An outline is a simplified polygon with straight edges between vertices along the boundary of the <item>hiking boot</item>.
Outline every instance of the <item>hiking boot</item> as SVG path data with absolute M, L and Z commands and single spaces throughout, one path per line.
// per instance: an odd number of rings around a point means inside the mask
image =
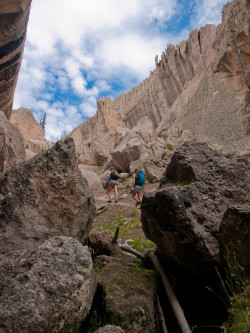
M 140 205 L 141 203 L 142 202 L 138 201 L 136 202 L 136 206 Z
M 109 200 L 106 202 L 110 203 L 113 201 Z
M 118 203 L 117 199 L 116 201 L 115 199 L 115 203 Z

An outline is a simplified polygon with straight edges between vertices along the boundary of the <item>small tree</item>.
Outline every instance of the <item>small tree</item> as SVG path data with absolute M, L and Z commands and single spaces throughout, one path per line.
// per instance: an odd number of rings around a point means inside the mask
M 42 127 L 45 132 L 46 120 L 46 112 L 44 112 L 40 119 L 40 124 Z

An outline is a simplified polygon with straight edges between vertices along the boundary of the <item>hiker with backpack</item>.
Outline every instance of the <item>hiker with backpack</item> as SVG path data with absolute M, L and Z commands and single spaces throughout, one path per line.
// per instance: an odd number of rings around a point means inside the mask
M 137 205 L 141 204 L 143 195 L 143 186 L 145 182 L 145 171 L 143 168 L 139 168 L 137 172 L 134 177 L 134 187 L 132 191 L 132 197 L 135 201 L 136 199 L 136 205 Z
M 133 173 L 131 177 L 130 186 L 131 186 L 130 191 L 132 193 L 134 187 L 135 179 L 137 175 L 138 169 L 136 168 Z
M 108 180 L 108 185 L 107 189 L 108 193 L 108 199 L 109 197 L 108 203 L 111 203 L 111 193 L 113 187 L 115 194 L 115 203 L 119 202 L 118 201 L 118 182 L 119 176 L 117 171 L 115 171 L 114 167 L 111 167 L 108 172 L 107 174 Z

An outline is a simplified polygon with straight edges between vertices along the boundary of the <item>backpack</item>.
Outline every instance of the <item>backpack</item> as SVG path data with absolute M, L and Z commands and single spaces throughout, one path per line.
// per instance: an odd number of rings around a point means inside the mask
M 136 178 L 135 179 L 135 185 L 143 186 L 145 182 L 145 173 L 141 171 L 140 170 L 137 174 Z
M 110 179 L 113 180 L 115 180 L 119 179 L 119 176 L 116 171 L 112 171 L 110 175 Z

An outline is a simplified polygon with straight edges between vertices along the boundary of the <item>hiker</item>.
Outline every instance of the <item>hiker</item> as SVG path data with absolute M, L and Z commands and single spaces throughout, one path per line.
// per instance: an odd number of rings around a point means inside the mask
M 108 172 L 107 174 L 108 180 L 108 188 L 107 186 L 108 196 L 109 198 L 108 203 L 111 203 L 111 193 L 113 187 L 115 194 L 115 203 L 119 202 L 118 201 L 118 182 L 119 176 L 117 171 L 115 171 L 114 167 L 111 167 Z
M 145 182 L 145 171 L 143 168 L 139 168 L 134 178 L 134 187 L 132 193 L 132 197 L 135 201 L 136 199 L 136 205 L 137 205 L 141 204 L 143 195 L 143 186 Z
M 131 186 L 131 190 L 130 188 L 131 193 L 132 193 L 134 186 L 135 180 L 138 170 L 137 168 L 136 168 L 133 173 L 131 177 L 131 184 L 130 182 Z

